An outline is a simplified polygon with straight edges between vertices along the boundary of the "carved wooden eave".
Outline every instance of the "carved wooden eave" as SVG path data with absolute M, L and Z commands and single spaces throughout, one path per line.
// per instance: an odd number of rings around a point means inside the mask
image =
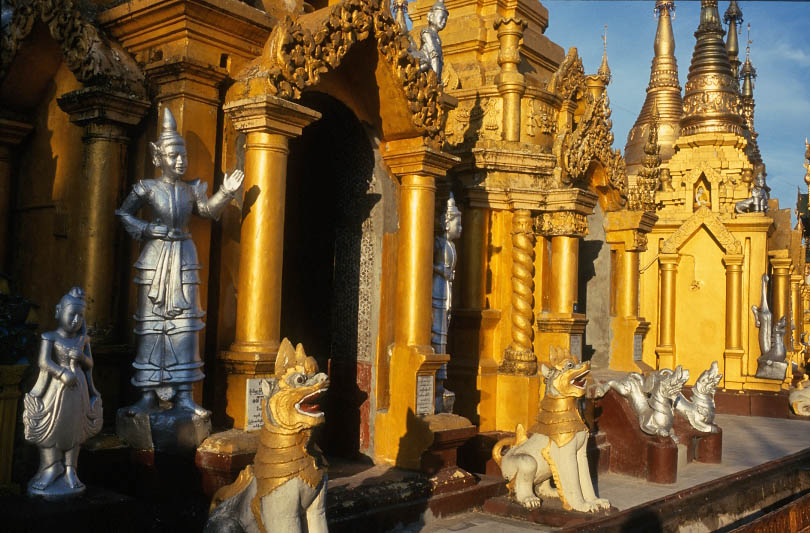
M 229 93 L 229 99 L 243 98 L 262 91 L 287 99 L 299 99 L 303 90 L 316 86 L 324 73 L 336 69 L 354 44 L 372 37 L 375 41 L 380 56 L 385 59 L 400 86 L 409 111 L 413 128 L 424 136 L 433 147 L 439 148 L 443 143 L 446 112 L 442 105 L 446 98 L 434 71 L 422 72 L 416 59 L 408 53 L 409 41 L 407 35 L 402 33 L 386 8 L 388 4 L 379 0 L 345 0 L 334 5 L 294 19 L 287 17 L 274 28 L 262 52 L 262 56 L 252 63 L 238 77 L 236 90 Z M 264 87 L 255 87 L 258 80 Z
M 44 23 L 53 39 L 60 45 L 65 63 L 78 80 L 87 86 L 106 87 L 141 97 L 147 95 L 143 73 L 131 56 L 116 43 L 106 38 L 90 21 L 85 18 L 71 0 L 5 0 L 3 4 L 12 10 L 12 19 L 0 36 L 0 81 L 4 80 L 20 47 L 25 45 L 24 40 L 31 32 L 38 18 Z

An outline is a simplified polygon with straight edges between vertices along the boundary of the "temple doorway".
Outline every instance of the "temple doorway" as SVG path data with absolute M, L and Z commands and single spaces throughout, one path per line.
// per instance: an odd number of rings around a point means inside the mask
M 585 330 L 582 346 L 582 361 L 591 360 L 594 368 L 607 368 L 609 364 L 610 342 L 610 295 L 611 267 L 610 248 L 605 241 L 604 220 L 604 212 L 598 202 L 592 214 L 587 217 L 589 234 L 580 240 L 579 259 L 578 294 L 576 312 L 585 314 L 588 320 Z
M 382 167 L 374 137 L 349 108 L 330 96 L 320 93 L 305 93 L 299 103 L 321 113 L 323 117 L 305 128 L 301 136 L 290 142 L 287 179 L 283 271 L 281 334 L 295 344 L 302 342 L 307 353 L 316 358 L 322 371 L 329 372 L 331 381 L 325 411 L 326 423 L 318 442 L 327 454 L 349 457 L 368 452 L 370 445 L 369 413 L 373 411 L 373 388 L 375 355 L 379 316 L 382 234 L 382 189 L 389 178 Z

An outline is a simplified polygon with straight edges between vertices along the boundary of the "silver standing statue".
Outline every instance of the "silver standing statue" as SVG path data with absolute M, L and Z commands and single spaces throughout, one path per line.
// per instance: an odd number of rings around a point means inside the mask
M 417 50 L 412 42 L 410 53 L 419 60 L 421 70 L 425 72 L 431 69 L 435 72 L 439 81 L 441 82 L 443 65 L 442 43 L 438 33 L 445 28 L 447 21 L 448 13 L 443 0 L 437 0 L 428 12 L 427 17 L 428 26 L 421 30 L 421 47 Z
M 758 337 L 761 354 L 757 361 L 758 363 L 756 377 L 768 379 L 784 380 L 787 374 L 788 366 L 786 359 L 786 348 L 784 342 L 784 336 L 786 329 L 786 317 L 782 317 L 774 324 L 773 315 L 768 305 L 768 290 L 769 276 L 765 273 L 762 277 L 761 300 L 760 306 L 752 306 L 752 312 L 754 316 L 755 324 L 759 331 Z
M 454 279 L 457 257 L 454 241 L 460 237 L 462 229 L 461 222 L 461 214 L 451 193 L 447 201 L 446 211 L 439 219 L 441 233 L 435 237 L 432 295 L 432 310 L 431 343 L 436 353 L 441 354 L 446 354 L 447 336 L 451 314 L 452 294 L 452 284 Z M 436 412 L 452 412 L 455 394 L 443 388 L 443 383 L 447 378 L 447 365 L 443 364 L 437 372 L 436 379 Z
M 77 461 L 81 444 L 101 430 L 103 420 L 101 398 L 94 385 L 92 375 L 93 362 L 84 317 L 86 305 L 84 292 L 81 288 L 75 287 L 62 297 L 56 308 L 57 329 L 42 334 L 38 359 L 39 373 L 36 383 L 24 399 L 23 421 L 25 439 L 40 449 L 40 463 L 38 471 L 28 484 L 28 494 L 42 496 L 48 499 L 59 499 L 84 493 L 85 487 L 77 477 Z
M 193 212 L 204 218 L 217 219 L 242 185 L 244 174 L 238 170 L 225 175 L 221 189 L 210 198 L 206 195 L 207 184 L 197 179 L 188 182 L 181 179 L 187 168 L 186 142 L 177 131 L 175 119 L 169 109 L 164 109 L 161 132 L 157 142 L 149 144 L 153 162 L 163 172 L 159 178 L 138 181 L 117 212 L 126 230 L 132 237 L 143 242 L 141 254 L 135 265 L 138 300 L 135 318 L 136 351 L 132 384 L 141 391 L 141 398 L 126 411 L 130 415 L 152 411 L 158 408 L 158 395 L 165 400 L 174 398 L 174 409 L 205 417 L 211 414 L 192 400 L 192 384 L 203 379 L 198 333 L 204 326 L 199 299 L 200 265 L 188 226 Z M 153 219 L 148 222 L 137 217 L 138 210 L 145 205 L 150 206 Z

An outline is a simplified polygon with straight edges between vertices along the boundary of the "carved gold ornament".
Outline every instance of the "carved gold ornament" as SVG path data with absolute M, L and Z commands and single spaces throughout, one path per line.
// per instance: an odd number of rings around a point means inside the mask
M 390 65 L 400 81 L 411 112 L 413 125 L 436 144 L 442 142 L 445 112 L 439 104 L 441 85 L 434 71 L 421 72 L 417 59 L 408 53 L 409 41 L 380 0 L 344 0 L 330 8 L 320 24 L 314 28 L 305 27 L 288 16 L 275 27 L 268 41 L 269 49 L 264 52 L 269 59 L 267 70 L 268 88 L 272 94 L 284 98 L 298 99 L 303 89 L 318 84 L 321 74 L 338 67 L 345 55 L 354 44 L 373 35 L 376 39 L 378 50 Z
M 86 20 L 70 0 L 6 0 L 3 4 L 13 12 L 11 23 L 5 28 L 0 36 L 0 80 L 4 79 L 23 41 L 31 32 L 38 16 L 47 27 L 50 34 L 60 45 L 65 63 L 78 80 L 87 85 L 103 86 L 132 93 L 138 96 L 145 96 L 144 75 L 132 58 L 117 44 L 107 40 L 92 23 Z

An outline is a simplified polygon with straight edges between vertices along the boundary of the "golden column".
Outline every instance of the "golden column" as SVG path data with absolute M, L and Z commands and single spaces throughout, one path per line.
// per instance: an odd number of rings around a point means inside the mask
M 802 304 L 801 291 L 801 287 L 803 279 L 801 275 L 795 272 L 795 266 L 790 278 L 791 293 L 790 306 L 792 313 L 792 320 L 794 327 L 793 332 L 793 350 L 797 352 L 801 351 L 801 338 L 803 331 L 804 316 Z
M 742 280 L 744 255 L 728 254 L 722 259 L 726 270 L 726 324 L 724 360 L 724 372 L 725 388 L 739 390 L 743 388 L 743 357 L 744 353 L 742 328 L 743 324 L 743 285 Z
M 27 123 L 5 118 L 0 118 L 0 271 L 5 270 L 5 265 L 8 254 L 8 247 L 7 242 L 9 227 L 11 187 L 11 176 L 14 159 L 13 155 L 14 149 L 32 130 L 33 126 Z
M 498 18 L 494 23 L 499 41 L 499 46 L 498 62 L 500 69 L 494 80 L 503 101 L 503 130 L 502 137 L 504 141 L 520 141 L 521 109 L 521 99 L 526 89 L 524 77 L 518 70 L 518 65 L 520 61 L 519 44 L 524 31 L 528 23 L 518 18 Z
M 87 324 L 97 343 L 108 344 L 114 340 L 113 325 L 116 321 L 113 306 L 114 295 L 112 289 L 115 283 L 115 243 L 119 225 L 115 215 L 122 189 L 125 185 L 127 147 L 129 143 L 128 128 L 139 123 L 150 107 L 150 103 L 130 94 L 99 87 L 88 87 L 62 95 L 57 101 L 62 110 L 69 114 L 71 122 L 84 127 L 83 174 L 78 182 L 80 190 L 73 220 L 74 231 L 70 236 L 75 239 L 76 251 L 71 283 L 83 287 L 88 295 L 86 315 Z
M 791 300 L 790 279 L 790 273 L 792 261 L 788 254 L 788 250 L 778 250 L 769 252 L 772 269 L 771 283 L 772 281 L 772 311 L 774 324 L 784 316 L 786 320 L 786 329 L 784 341 L 786 347 L 790 348 L 791 325 L 790 298 Z
M 574 310 L 578 298 L 579 252 L 580 239 L 588 234 L 588 225 L 587 216 L 592 213 L 597 201 L 597 196 L 589 191 L 577 188 L 549 190 L 544 203 L 544 208 L 549 210 L 538 215 L 536 222 L 536 231 L 550 241 L 550 271 L 548 277 L 548 309 L 537 313 L 538 338 L 536 344 L 538 363 L 547 362 L 552 347 L 559 347 L 570 350 L 575 357 L 581 357 L 583 336 L 587 321 L 585 315 Z
M 241 228 L 239 272 L 237 295 L 236 333 L 231 349 L 220 354 L 226 370 L 226 414 L 233 419 L 235 428 L 244 428 L 246 421 L 246 385 L 249 378 L 268 377 L 273 371 L 273 365 L 280 340 L 282 269 L 287 160 L 289 139 L 300 135 L 304 127 L 321 117 L 319 113 L 294 103 L 272 96 L 263 96 L 235 101 L 224 106 L 224 110 L 237 130 L 246 133 L 245 174 L 245 199 L 244 216 Z
M 675 316 L 677 268 L 680 258 L 678 254 L 667 254 L 661 253 L 659 257 L 660 279 L 660 307 L 658 345 L 656 351 L 658 358 L 657 368 L 674 368 L 676 364 L 675 331 Z
M 378 414 L 375 423 L 375 453 L 380 460 L 408 468 L 419 468 L 422 454 L 433 441 L 429 418 L 418 423 L 416 416 L 433 415 L 435 372 L 450 357 L 435 354 L 430 344 L 432 274 L 436 179 L 444 176 L 447 170 L 458 162 L 458 158 L 429 148 L 421 137 L 385 142 L 383 159 L 400 181 L 398 248 L 394 337 L 389 376 L 390 404 L 387 412 Z
M 610 244 L 615 259 L 612 265 L 613 271 L 611 277 L 611 328 L 610 369 L 626 371 L 641 371 L 643 341 L 650 324 L 639 316 L 640 255 L 647 247 L 647 234 L 658 219 L 652 212 L 623 210 L 606 213 L 604 225 L 606 233 L 606 242 Z

